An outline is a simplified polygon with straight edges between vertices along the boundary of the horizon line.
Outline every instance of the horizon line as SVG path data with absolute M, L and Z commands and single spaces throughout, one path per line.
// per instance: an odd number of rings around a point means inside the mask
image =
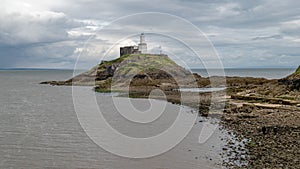
M 39 68 L 31 67 L 27 68 L 17 67 L 1 68 L 0 66 L 0 70 L 75 70 L 71 68 Z M 298 66 L 284 67 L 277 67 L 273 66 L 275 67 L 224 67 L 224 69 L 296 69 L 297 67 Z M 207 68 L 202 68 L 192 67 L 189 69 L 205 69 Z M 91 68 L 86 68 L 88 69 L 76 69 L 79 70 L 88 70 Z M 222 69 L 220 68 L 209 68 L 212 69 Z

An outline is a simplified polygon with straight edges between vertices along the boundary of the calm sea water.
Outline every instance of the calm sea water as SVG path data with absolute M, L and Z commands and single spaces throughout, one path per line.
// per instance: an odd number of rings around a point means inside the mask
M 59 86 L 40 85 L 39 82 L 49 80 L 63 80 L 71 77 L 72 71 L 30 71 L 0 71 L 0 105 L 0 168 L 90 168 L 113 169 L 167 169 L 220 168 L 221 158 L 219 154 L 224 143 L 221 139 L 225 134 L 220 130 L 217 130 L 211 138 L 205 144 L 199 144 L 198 139 L 202 128 L 203 122 L 197 121 L 189 134 L 181 143 L 171 150 L 161 155 L 145 159 L 132 159 L 120 157 L 112 154 L 104 150 L 93 142 L 84 131 L 78 120 L 73 104 L 71 87 L 63 86 Z M 149 124 L 138 124 L 130 122 L 117 113 L 113 105 L 110 95 L 98 94 L 96 96 L 98 104 L 103 107 L 105 119 L 116 129 L 122 133 L 134 137 L 144 137 L 157 135 L 162 132 L 170 126 L 177 116 L 176 112 L 180 106 L 167 103 L 168 107 L 160 118 L 154 122 Z M 149 107 L 149 102 L 144 99 L 133 99 L 132 101 L 137 108 L 144 109 Z M 186 117 L 190 115 L 187 110 Z M 198 117 L 203 120 L 208 120 Z

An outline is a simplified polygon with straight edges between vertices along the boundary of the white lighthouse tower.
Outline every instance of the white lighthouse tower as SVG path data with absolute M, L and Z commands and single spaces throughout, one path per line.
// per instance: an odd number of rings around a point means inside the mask
M 138 45 L 138 51 L 141 53 L 147 53 L 147 44 L 145 42 L 145 37 L 144 33 L 141 33 L 140 38 L 140 43 Z

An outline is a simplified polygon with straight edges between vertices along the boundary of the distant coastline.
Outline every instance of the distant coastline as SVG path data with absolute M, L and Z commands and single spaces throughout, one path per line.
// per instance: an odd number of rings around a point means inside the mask
M 0 68 L 0 70 L 74 70 L 72 69 L 64 69 L 50 68 Z

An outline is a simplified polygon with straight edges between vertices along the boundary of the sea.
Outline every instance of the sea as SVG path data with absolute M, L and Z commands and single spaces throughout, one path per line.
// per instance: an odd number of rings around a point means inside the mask
M 209 118 L 197 117 L 189 133 L 174 147 L 165 152 L 145 158 L 131 158 L 112 152 L 98 144 L 85 129 L 78 117 L 74 104 L 74 97 L 71 86 L 59 86 L 41 85 L 39 82 L 53 80 L 65 80 L 73 76 L 73 71 L 69 70 L 0 70 L 0 163 L 0 168 L 76 168 L 125 169 L 182 169 L 211 168 L 222 168 L 222 149 L 225 145 L 225 138 L 231 137 L 228 133 L 221 128 L 219 128 L 218 121 Z M 159 118 L 147 124 L 133 122 L 118 113 L 113 100 L 116 95 L 112 94 L 107 94 L 95 93 L 91 87 L 84 87 L 84 90 L 91 94 L 95 95 L 96 101 L 108 124 L 121 133 L 130 137 L 143 138 L 158 136 L 171 127 L 178 117 L 179 110 L 183 110 L 182 117 L 189 118 L 194 115 L 192 110 L 185 106 L 168 103 L 164 101 L 157 102 L 158 107 L 162 106 L 166 106 Z M 230 69 L 225 71 L 226 75 L 231 76 L 246 76 L 263 77 L 271 79 L 276 78 L 280 78 L 292 73 L 295 69 Z M 151 102 L 147 99 L 136 99 L 124 98 L 118 100 L 118 103 L 130 103 L 141 111 L 149 110 L 151 114 Z M 205 142 L 199 142 L 199 137 L 207 124 L 213 124 L 214 132 L 209 136 Z M 108 144 L 121 140 L 107 139 L 103 134 L 103 140 Z M 147 147 L 135 150 L 133 145 L 132 151 L 148 151 Z M 204 70 L 193 70 L 205 77 Z M 127 150 L 132 148 L 120 146 L 117 150 Z M 98 138 L 102 139 L 102 135 Z

